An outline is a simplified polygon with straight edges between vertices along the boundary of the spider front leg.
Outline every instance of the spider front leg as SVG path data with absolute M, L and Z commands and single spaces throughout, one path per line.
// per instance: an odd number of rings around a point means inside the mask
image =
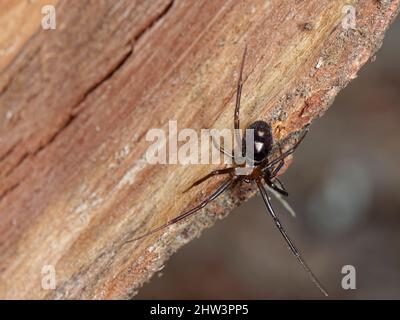
M 230 174 L 235 170 L 235 167 L 229 167 L 231 168 L 220 169 L 212 171 L 208 174 L 194 182 L 193 184 L 183 191 L 183 193 L 185 193 L 194 187 L 198 185 L 212 177 L 219 175 Z
M 273 170 L 267 169 L 264 176 L 264 179 L 269 187 L 277 192 L 281 195 L 285 196 L 285 197 L 289 196 L 287 191 L 280 180 L 276 177 L 284 165 L 285 164 L 284 157 L 277 165 Z M 279 146 L 280 158 L 282 157 L 282 150 L 280 145 L 277 146 Z M 278 187 L 275 182 L 276 182 L 280 185 Z
M 234 126 L 236 135 L 237 143 L 241 144 L 241 138 L 239 130 L 240 128 L 240 123 L 239 116 L 241 95 L 243 84 L 242 76 L 244 67 L 245 59 L 247 51 L 247 47 L 246 45 L 242 58 L 239 76 L 237 87 L 236 98 L 236 102 L 234 114 Z M 188 188 L 183 192 L 186 192 L 195 186 L 197 186 L 211 177 L 218 175 L 227 174 L 231 174 L 235 170 L 235 166 L 230 168 L 215 170 L 195 182 Z M 220 152 L 229 156 L 233 159 L 235 154 L 235 146 L 232 154 L 226 151 L 223 147 L 219 146 Z M 214 145 L 218 146 L 214 138 L 212 138 Z M 238 151 L 241 152 L 241 150 Z
M 233 152 L 235 156 L 235 150 L 236 148 L 239 153 L 242 151 L 239 147 L 241 143 L 240 124 L 240 120 L 239 116 L 240 110 L 240 106 L 241 96 L 243 84 L 243 78 L 242 78 L 245 60 L 247 52 L 247 46 L 246 44 L 242 59 L 241 64 L 238 82 L 237 84 L 236 101 L 234 115 L 234 127 L 235 131 L 236 143 Z

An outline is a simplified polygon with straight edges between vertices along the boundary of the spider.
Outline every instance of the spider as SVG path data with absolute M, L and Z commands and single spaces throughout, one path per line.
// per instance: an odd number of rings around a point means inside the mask
M 294 212 L 283 197 L 287 197 L 288 193 L 282 183 L 277 177 L 285 162 L 285 158 L 292 154 L 304 139 L 308 130 L 307 126 L 304 132 L 292 148 L 283 153 L 279 145 L 280 156 L 270 161 L 269 156 L 272 150 L 273 144 L 273 139 L 270 125 L 264 121 L 258 120 L 251 124 L 247 129 L 252 129 L 253 137 L 253 159 L 250 160 L 251 166 L 249 174 L 237 174 L 236 168 L 248 166 L 249 162 L 238 165 L 235 161 L 235 147 L 231 154 L 221 147 L 218 149 L 223 153 L 231 157 L 235 164 L 233 167 L 215 170 L 193 183 L 185 192 L 207 180 L 212 177 L 222 175 L 229 176 L 226 180 L 222 182 L 216 190 L 199 204 L 191 209 L 180 214 L 163 225 L 127 242 L 136 241 L 155 233 L 169 226 L 179 222 L 193 215 L 203 208 L 210 202 L 214 200 L 225 191 L 238 182 L 243 181 L 246 183 L 256 183 L 264 203 L 276 226 L 292 252 L 319 290 L 326 296 L 328 296 L 327 292 L 303 259 L 296 247 L 290 239 L 272 206 L 267 190 L 273 194 L 294 216 Z M 239 114 L 242 88 L 243 84 L 242 76 L 247 50 L 246 46 L 242 57 L 236 95 L 236 102 L 234 114 L 234 125 L 237 141 L 242 141 L 239 131 L 240 127 Z M 246 145 L 243 136 L 242 148 L 235 146 L 242 150 L 242 157 L 246 152 Z

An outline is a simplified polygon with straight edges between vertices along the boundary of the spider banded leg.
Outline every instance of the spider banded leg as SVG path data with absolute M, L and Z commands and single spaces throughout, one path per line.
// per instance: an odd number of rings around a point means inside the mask
M 276 215 L 274 211 L 270 201 L 267 193 L 261 181 L 262 180 L 257 180 L 257 184 L 262 197 L 265 204 L 278 229 L 285 240 L 290 249 L 294 255 L 303 267 L 306 272 L 307 272 L 311 279 L 314 283 L 325 296 L 328 296 L 327 291 L 323 287 L 301 256 L 299 252 L 286 233 L 279 219 Z
M 172 219 L 165 224 L 148 232 L 145 234 L 136 238 L 128 240 L 125 243 L 136 241 L 146 237 L 159 231 L 169 226 L 189 217 L 197 212 L 201 209 L 205 207 L 208 203 L 214 200 L 232 185 L 235 181 L 235 179 L 230 178 L 222 183 L 209 197 L 204 200 L 197 206 L 183 213 Z

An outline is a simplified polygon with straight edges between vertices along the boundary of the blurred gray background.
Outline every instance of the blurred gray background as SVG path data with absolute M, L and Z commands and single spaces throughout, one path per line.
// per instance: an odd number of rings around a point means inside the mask
M 340 93 L 327 113 L 313 124 L 309 134 L 296 153 L 293 163 L 282 179 L 290 194 L 289 201 L 298 213 L 298 218 L 291 218 L 277 203 L 275 206 L 288 232 L 308 263 L 334 299 L 400 299 L 400 118 L 400 23 L 398 19 L 390 29 L 375 62 L 367 64 L 359 73 L 359 77 Z M 228 217 L 204 232 L 202 236 L 184 247 L 168 261 L 161 277 L 156 276 L 142 288 L 136 298 L 175 299 L 272 299 L 323 298 L 290 252 L 267 213 L 260 197 L 256 196 L 236 210 Z M 350 264 L 356 268 L 356 290 L 345 290 L 341 289 L 342 267 Z

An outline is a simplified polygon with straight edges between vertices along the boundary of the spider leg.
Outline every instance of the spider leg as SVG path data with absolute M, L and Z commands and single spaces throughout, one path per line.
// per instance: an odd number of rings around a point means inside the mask
M 282 159 L 275 168 L 271 171 L 270 176 L 272 178 L 276 177 L 276 176 L 279 172 L 283 166 L 285 162 L 284 163 L 284 159 Z
M 286 190 L 282 189 L 272 182 L 271 181 L 268 185 L 270 188 L 276 192 L 281 196 L 286 197 L 288 196 L 288 192 Z
M 268 170 L 270 174 L 269 175 L 270 179 L 271 179 L 277 175 L 283 166 L 285 162 L 284 163 L 284 159 L 283 158 L 273 170 Z M 280 144 L 278 142 L 278 145 L 280 156 L 282 156 L 282 149 Z
M 192 188 L 200 184 L 208 179 L 217 175 L 229 174 L 235 170 L 235 167 L 230 167 L 232 168 L 228 168 L 220 169 L 212 171 L 203 177 L 194 182 L 193 184 L 183 191 L 184 194 Z
M 279 219 L 275 213 L 267 193 L 261 181 L 259 180 L 256 181 L 264 202 L 270 214 L 274 221 L 276 226 L 285 240 L 293 254 L 297 259 L 308 274 L 314 283 L 325 296 L 329 296 L 327 292 L 323 287 L 301 256 L 299 252 L 288 236 L 286 232 Z
M 233 153 L 230 152 L 224 149 L 224 147 L 220 146 L 216 140 L 215 140 L 213 136 L 212 137 L 212 141 L 215 148 L 217 149 L 222 153 L 226 155 L 232 159 L 234 159 Z
M 286 197 L 289 195 L 287 191 L 280 180 L 276 177 L 283 166 L 285 162 L 284 163 L 284 159 L 282 159 L 275 168 L 271 171 L 272 170 L 267 170 L 264 176 L 265 181 L 266 181 L 268 186 L 271 191 L 276 192 L 278 193 L 277 198 L 279 195 L 279 199 L 281 202 L 281 196 L 285 196 Z M 279 144 L 280 157 L 282 154 L 282 150 Z M 278 186 L 274 183 L 275 181 L 280 185 Z M 291 209 L 291 207 L 289 211 L 290 211 L 294 213 Z M 286 203 L 285 208 L 288 204 Z M 274 181 L 273 183 L 272 181 L 273 179 Z
M 240 127 L 240 121 L 239 116 L 240 106 L 241 94 L 243 85 L 242 76 L 244 67 L 245 59 L 247 52 L 247 46 L 246 44 L 242 59 L 241 64 L 238 82 L 237 87 L 236 97 L 236 101 L 234 115 L 234 125 L 236 137 L 236 148 L 241 142 L 241 136 L 239 131 Z
M 289 195 L 287 191 L 282 183 L 279 179 L 275 177 L 273 183 L 269 177 L 264 176 L 264 178 L 270 188 L 277 192 L 281 195 L 285 197 L 288 197 Z M 278 184 L 280 185 L 277 185 Z
M 283 160 L 288 156 L 294 153 L 294 152 L 304 139 L 308 132 L 308 127 L 307 127 L 302 135 L 293 147 L 286 151 L 281 154 L 281 155 L 270 162 L 263 168 L 263 172 L 272 167 L 276 164 Z
M 274 182 L 275 186 L 277 181 L 279 185 L 279 188 L 287 194 L 286 196 L 288 196 L 288 192 L 281 181 L 276 177 L 274 177 Z
M 286 201 L 283 195 L 272 188 L 267 184 L 266 183 L 266 187 L 269 192 L 275 196 L 275 197 L 281 204 L 290 214 L 292 217 L 296 217 L 296 213 L 289 203 Z
M 172 219 L 163 225 L 152 230 L 139 237 L 128 240 L 125 243 L 136 241 L 142 239 L 163 229 L 184 219 L 185 219 L 199 211 L 200 209 L 204 208 L 207 204 L 215 199 L 231 186 L 237 180 L 230 178 L 225 181 L 208 197 L 200 203 L 200 204 L 189 210 L 184 212 L 176 217 Z

